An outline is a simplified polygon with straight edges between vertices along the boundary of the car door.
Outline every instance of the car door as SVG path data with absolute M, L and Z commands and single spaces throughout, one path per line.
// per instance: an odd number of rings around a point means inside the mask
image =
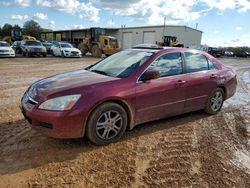
M 160 78 L 144 82 L 139 80 L 136 86 L 136 124 L 154 120 L 173 115 L 182 113 L 184 108 L 185 98 L 185 80 L 183 80 L 183 74 L 182 53 L 167 53 L 159 57 L 150 65 L 146 71 L 152 70 L 156 70 L 160 72 Z M 144 76 L 142 74 L 141 78 Z
M 186 79 L 185 77 L 186 83 L 186 88 L 187 86 L 186 95 L 185 110 L 186 112 L 191 111 L 202 109 L 204 108 L 208 98 L 211 93 L 217 86 L 217 74 L 218 70 L 216 69 L 214 65 L 205 55 L 198 53 L 185 52 L 184 54 L 185 58 L 185 65 Z

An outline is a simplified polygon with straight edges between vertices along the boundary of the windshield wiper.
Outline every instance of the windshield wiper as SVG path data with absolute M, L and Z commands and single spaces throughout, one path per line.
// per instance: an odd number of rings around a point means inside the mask
M 98 70 L 94 70 L 96 69 L 90 71 L 104 75 L 111 76 L 109 74 L 104 71 Z

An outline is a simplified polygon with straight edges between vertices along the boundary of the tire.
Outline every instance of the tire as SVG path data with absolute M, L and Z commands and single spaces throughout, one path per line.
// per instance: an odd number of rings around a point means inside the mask
M 46 57 L 48 55 L 44 53 L 43 56 L 44 57 Z
M 83 43 L 81 43 L 78 45 L 78 49 L 81 51 L 82 55 L 83 56 L 87 55 L 86 54 L 89 50 L 87 45 Z
M 86 128 L 86 134 L 88 138 L 93 144 L 98 145 L 103 145 L 110 144 L 110 143 L 118 141 L 123 135 L 126 129 L 128 123 L 128 119 L 127 114 L 123 107 L 118 104 L 110 102 L 109 103 L 105 103 L 96 108 L 91 114 L 88 120 L 88 122 Z
M 220 88 L 218 88 L 214 90 L 213 91 L 210 95 L 206 104 L 204 111 L 207 113 L 212 115 L 218 113 L 221 109 L 222 108 L 225 96 L 224 91 Z
M 99 59 L 102 55 L 102 52 L 98 45 L 94 45 L 92 48 L 91 52 L 93 57 L 99 57 Z

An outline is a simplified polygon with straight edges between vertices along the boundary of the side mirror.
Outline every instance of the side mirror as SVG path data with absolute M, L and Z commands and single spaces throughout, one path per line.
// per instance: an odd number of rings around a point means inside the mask
M 146 81 L 159 78 L 160 76 L 160 72 L 155 70 L 148 70 L 150 71 L 146 71 L 143 75 L 141 80 L 145 82 Z

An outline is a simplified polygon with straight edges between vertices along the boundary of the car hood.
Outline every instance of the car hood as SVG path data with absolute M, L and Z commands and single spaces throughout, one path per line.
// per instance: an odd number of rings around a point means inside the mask
M 62 48 L 62 50 L 67 51 L 81 51 L 79 49 L 75 48 Z
M 0 47 L 0 50 L 11 50 L 11 48 L 9 47 Z
M 120 78 L 111 77 L 99 74 L 85 70 L 77 70 L 79 71 L 74 71 L 56 75 L 51 77 L 46 78 L 39 81 L 38 81 L 31 86 L 28 92 L 30 97 L 36 100 L 38 100 L 42 98 L 45 99 L 52 95 L 58 96 L 82 93 L 83 89 L 83 87 L 114 80 L 118 80 Z

